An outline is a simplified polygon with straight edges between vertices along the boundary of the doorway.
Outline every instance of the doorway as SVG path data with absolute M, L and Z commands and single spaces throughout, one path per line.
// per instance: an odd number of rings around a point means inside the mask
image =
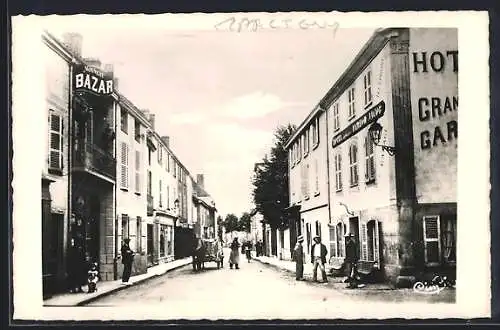
M 100 242 L 99 231 L 100 217 L 100 202 L 99 198 L 94 194 L 90 199 L 89 211 L 89 215 L 85 221 L 85 230 L 86 236 L 85 249 L 90 262 L 97 262 L 99 265 L 99 254 Z
M 349 233 L 354 235 L 355 239 L 355 242 L 360 246 L 361 246 L 359 238 L 359 218 L 357 217 L 351 217 L 353 218 L 349 218 Z

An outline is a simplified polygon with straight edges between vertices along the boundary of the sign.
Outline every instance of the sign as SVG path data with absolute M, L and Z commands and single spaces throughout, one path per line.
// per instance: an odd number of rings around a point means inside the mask
M 112 76 L 104 74 L 102 71 L 94 67 L 86 65 L 80 65 L 75 67 L 74 74 L 74 81 L 73 81 L 76 91 L 83 91 L 90 92 L 97 95 L 109 95 L 113 93 L 113 80 Z
M 384 101 L 380 101 L 379 103 L 370 109 L 366 112 L 359 118 L 339 133 L 335 135 L 332 139 L 332 146 L 333 148 L 341 144 L 370 124 L 375 121 L 379 118 L 383 116 L 385 112 L 385 105 Z

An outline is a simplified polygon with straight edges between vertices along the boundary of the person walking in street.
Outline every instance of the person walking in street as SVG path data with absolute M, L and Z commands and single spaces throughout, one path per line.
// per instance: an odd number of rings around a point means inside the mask
M 130 239 L 128 238 L 124 238 L 123 243 L 121 250 L 122 262 L 124 266 L 123 271 L 122 280 L 122 284 L 129 284 L 129 279 L 131 274 L 132 264 L 134 256 L 134 252 L 132 250 L 129 245 Z
M 327 250 L 325 245 L 321 243 L 321 240 L 319 236 L 315 236 L 313 240 L 315 242 L 312 247 L 311 260 L 312 265 L 313 263 L 313 281 L 317 282 L 317 271 L 318 267 L 320 268 L 322 275 L 323 280 L 322 283 L 326 283 L 328 282 L 326 273 L 325 269 Z
M 252 243 L 249 241 L 247 241 L 245 245 L 245 252 L 248 263 L 249 263 L 251 259 L 251 255 Z
M 358 247 L 355 241 L 354 235 L 351 233 L 345 234 L 346 240 L 346 252 L 345 261 L 347 277 L 346 281 L 348 284 L 347 288 L 357 288 L 358 284 L 357 263 L 359 259 Z
M 297 238 L 297 242 L 293 251 L 293 260 L 295 261 L 296 267 L 296 280 L 299 281 L 303 281 L 304 279 L 303 275 L 304 265 L 304 259 L 303 248 L 302 244 L 304 240 L 302 235 L 301 235 Z
M 240 244 L 237 237 L 236 236 L 230 246 L 231 251 L 230 254 L 229 263 L 230 269 L 232 269 L 234 264 L 235 268 L 235 269 L 239 269 L 239 250 Z

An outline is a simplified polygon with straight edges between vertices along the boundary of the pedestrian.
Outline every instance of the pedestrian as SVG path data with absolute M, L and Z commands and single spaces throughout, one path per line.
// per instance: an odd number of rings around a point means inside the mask
M 314 240 L 315 244 L 313 244 L 312 249 L 311 258 L 311 262 L 313 265 L 313 281 L 317 281 L 317 271 L 318 267 L 320 268 L 322 275 L 323 280 L 322 283 L 326 283 L 328 282 L 326 273 L 325 269 L 327 250 L 325 245 L 321 243 L 321 240 L 319 236 L 315 236 L 313 240 Z
M 304 240 L 302 235 L 301 235 L 297 238 L 297 242 L 293 251 L 293 260 L 295 261 L 296 267 L 296 280 L 299 281 L 303 281 L 304 279 L 303 275 L 304 265 L 304 259 L 303 248 L 302 244 Z
M 122 264 L 124 265 L 122 279 L 122 284 L 129 284 L 129 280 L 131 273 L 132 265 L 134 256 L 134 252 L 132 250 L 129 245 L 130 239 L 128 238 L 124 238 L 122 247 L 121 248 Z
M 246 257 L 248 261 L 248 263 L 249 263 L 251 259 L 251 255 L 252 243 L 249 241 L 247 241 L 245 247 L 245 251 Z
M 230 254 L 229 265 L 231 270 L 232 269 L 234 264 L 235 268 L 235 269 L 239 269 L 239 250 L 240 244 L 237 237 L 236 236 L 230 246 L 231 251 Z
M 348 278 L 344 281 L 348 283 L 347 288 L 358 288 L 358 280 L 359 276 L 357 272 L 357 263 L 359 259 L 358 247 L 353 234 L 348 232 L 345 236 L 346 238 L 346 251 L 345 262 L 347 277 Z

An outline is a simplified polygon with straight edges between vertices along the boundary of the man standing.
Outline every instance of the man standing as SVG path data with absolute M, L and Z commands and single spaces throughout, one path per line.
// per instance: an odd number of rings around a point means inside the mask
M 313 281 L 317 281 L 317 268 L 319 267 L 322 273 L 322 277 L 323 279 L 322 283 L 326 283 L 328 282 L 326 273 L 325 269 L 327 250 L 325 245 L 321 243 L 321 240 L 319 236 L 315 236 L 313 240 L 315 243 L 312 247 L 311 262 L 313 265 Z
M 122 284 L 128 284 L 129 278 L 130 278 L 132 265 L 134 254 L 129 245 L 130 239 L 128 238 L 124 238 L 123 243 L 121 250 L 122 262 L 124 266 L 122 278 Z
M 345 262 L 346 266 L 347 278 L 346 282 L 349 283 L 347 288 L 358 288 L 357 279 L 357 263 L 359 259 L 358 248 L 352 233 L 346 235 L 346 251 Z
M 304 263 L 303 248 L 302 243 L 304 240 L 302 235 L 301 235 L 297 238 L 297 242 L 293 252 L 293 260 L 295 261 L 296 265 L 296 280 L 298 281 L 302 281 L 304 280 L 303 275 L 303 261 Z

